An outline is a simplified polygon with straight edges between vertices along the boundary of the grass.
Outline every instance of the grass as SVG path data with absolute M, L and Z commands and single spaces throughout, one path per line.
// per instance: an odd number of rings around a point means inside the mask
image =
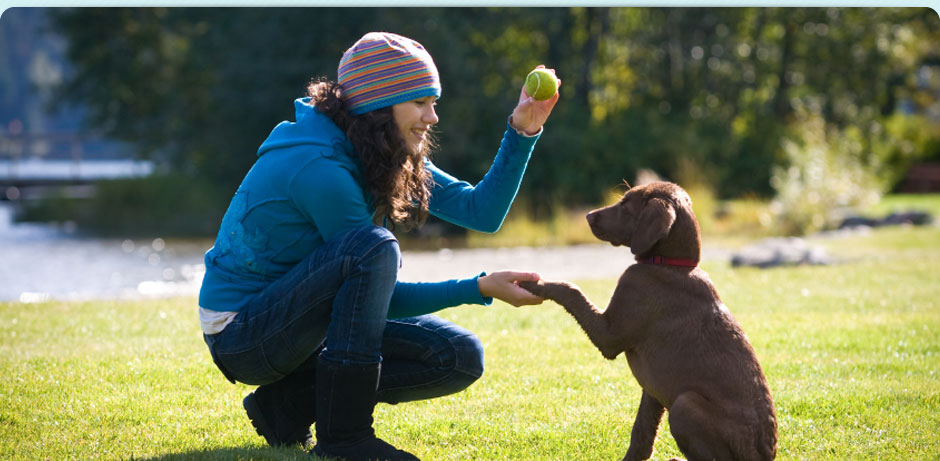
M 940 261 L 940 229 L 897 227 L 842 239 L 820 241 L 841 264 L 768 270 L 732 268 L 725 262 L 705 262 L 724 300 L 748 333 L 770 382 L 779 417 L 779 459 L 938 459 L 940 440 L 940 305 L 936 261 Z M 304 459 L 297 449 L 271 449 L 252 430 L 239 402 L 252 387 L 229 384 L 213 366 L 200 335 L 194 299 L 0 304 L 0 459 Z M 487 370 L 483 378 L 463 393 L 428 401 L 376 407 L 376 431 L 385 439 L 430 460 L 499 459 L 621 459 L 627 447 L 640 393 L 624 359 L 605 361 L 562 308 L 548 302 L 542 306 L 515 309 L 501 303 L 489 308 L 461 307 L 440 313 L 478 333 L 486 346 Z M 602 306 L 612 291 L 614 280 L 581 281 L 582 288 Z M 655 460 L 679 455 L 665 421 L 657 440 Z

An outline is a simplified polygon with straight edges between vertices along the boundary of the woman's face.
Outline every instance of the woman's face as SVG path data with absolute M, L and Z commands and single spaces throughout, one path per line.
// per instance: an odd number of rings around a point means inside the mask
M 393 105 L 393 116 L 396 124 L 407 146 L 415 153 L 420 152 L 427 145 L 430 128 L 439 121 L 434 109 L 437 97 L 429 96 Z

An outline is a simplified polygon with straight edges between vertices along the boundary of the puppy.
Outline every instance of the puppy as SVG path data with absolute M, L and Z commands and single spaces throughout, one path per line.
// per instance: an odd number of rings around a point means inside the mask
M 708 275 L 698 266 L 701 250 L 700 232 L 689 195 L 675 183 L 656 182 L 628 190 L 618 203 L 588 213 L 587 219 L 594 235 L 601 240 L 630 247 L 638 263 L 630 266 L 622 275 L 606 310 L 599 311 L 578 287 L 568 283 L 547 281 L 520 283 L 524 289 L 562 305 L 576 320 L 605 358 L 613 359 L 623 352 L 635 377 L 643 391 L 625 460 L 646 460 L 652 455 L 654 442 L 663 414 L 668 409 L 671 432 L 680 450 L 691 460 L 767 460 L 775 458 L 777 442 L 777 418 L 768 385 L 754 351 L 738 323 L 723 303 Z

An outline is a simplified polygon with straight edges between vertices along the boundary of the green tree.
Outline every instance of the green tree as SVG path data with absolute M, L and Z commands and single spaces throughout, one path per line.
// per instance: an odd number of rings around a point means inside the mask
M 596 203 L 622 179 L 632 179 L 639 168 L 651 168 L 669 179 L 706 183 L 722 196 L 773 194 L 770 179 L 775 167 L 787 168 L 788 157 L 782 147 L 798 107 L 816 106 L 824 122 L 860 143 L 859 156 L 884 156 L 888 160 L 864 162 L 898 171 L 917 158 L 937 154 L 937 119 L 926 116 L 938 101 L 938 84 L 919 76 L 924 69 L 940 72 L 938 16 L 928 8 L 568 8 L 82 8 L 54 10 L 56 29 L 67 38 L 74 70 L 55 101 L 88 106 L 92 124 L 114 137 L 136 143 L 144 155 L 161 160 L 172 170 L 231 192 L 255 159 L 254 151 L 275 124 L 293 117 L 292 99 L 303 95 L 308 80 L 317 76 L 333 79 L 340 54 L 367 30 L 389 30 L 417 39 L 433 53 L 444 82 L 438 130 L 443 149 L 433 160 L 459 177 L 474 180 L 487 168 L 527 70 L 540 63 L 556 69 L 562 80 L 562 97 L 537 148 L 521 192 L 534 211 L 547 214 L 559 205 Z M 927 130 L 918 130 L 898 108 L 903 102 Z M 910 137 L 916 149 L 897 147 Z

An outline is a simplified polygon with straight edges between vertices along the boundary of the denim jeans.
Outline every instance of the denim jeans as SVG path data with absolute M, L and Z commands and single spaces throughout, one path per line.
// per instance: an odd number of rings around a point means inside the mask
M 251 301 L 221 333 L 204 336 L 214 360 L 227 378 L 249 384 L 268 384 L 279 380 L 296 371 L 315 365 L 321 346 L 324 359 L 345 364 L 382 364 L 378 400 L 390 403 L 430 398 L 460 391 L 480 377 L 483 371 L 483 354 L 481 342 L 473 333 L 433 315 L 387 320 L 388 306 L 396 283 L 401 256 L 397 240 L 388 230 L 373 225 L 345 231 L 321 246 L 282 277 L 273 282 Z

